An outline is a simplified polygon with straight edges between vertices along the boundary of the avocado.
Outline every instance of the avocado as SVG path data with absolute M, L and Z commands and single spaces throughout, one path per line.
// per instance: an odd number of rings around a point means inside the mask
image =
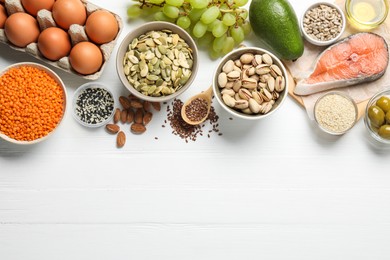
M 290 60 L 295 60 L 303 55 L 304 46 L 296 14 L 288 0 L 252 0 L 249 9 L 249 19 L 253 30 L 255 34 L 266 47 L 268 49 L 281 59 Z

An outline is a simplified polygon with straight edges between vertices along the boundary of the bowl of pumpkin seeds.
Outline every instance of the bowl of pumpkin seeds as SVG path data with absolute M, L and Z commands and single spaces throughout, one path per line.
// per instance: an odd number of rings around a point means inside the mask
M 137 28 L 125 36 L 118 49 L 116 61 L 117 73 L 123 85 L 135 96 L 143 100 L 154 102 L 163 102 L 175 98 L 187 90 L 193 81 L 196 75 L 198 67 L 198 51 L 195 43 L 191 36 L 184 30 L 172 23 L 158 21 L 146 23 Z

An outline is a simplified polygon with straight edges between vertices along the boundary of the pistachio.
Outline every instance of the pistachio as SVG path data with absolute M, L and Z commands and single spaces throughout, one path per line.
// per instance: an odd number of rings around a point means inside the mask
M 250 110 L 254 113 L 256 114 L 259 113 L 262 107 L 255 99 L 251 98 L 250 98 L 248 102 Z
M 229 95 L 226 94 L 222 95 L 222 98 L 225 104 L 230 107 L 234 107 L 236 103 L 236 100 L 232 97 Z
M 248 99 L 252 98 L 252 95 L 250 91 L 244 88 L 241 88 L 238 92 L 239 96 L 243 99 L 246 100 L 250 100 Z
M 254 57 L 254 55 L 250 53 L 246 53 L 242 55 L 241 54 L 240 60 L 242 64 L 247 64 L 251 63 Z
M 242 87 L 249 89 L 255 89 L 257 86 L 257 82 L 256 80 L 251 78 L 246 78 L 248 79 L 243 79 L 242 82 Z
M 222 90 L 221 93 L 222 95 L 226 94 L 232 97 L 236 94 L 235 93 L 234 90 L 230 89 L 226 89 L 226 88 Z
M 267 64 L 270 65 L 274 64 L 273 63 L 272 57 L 268 54 L 263 54 L 262 57 L 262 61 Z
M 229 73 L 227 75 L 228 80 L 236 80 L 240 78 L 241 74 L 239 71 L 234 71 L 236 70 L 232 71 Z
M 227 76 L 225 72 L 221 72 L 223 73 L 219 73 L 218 78 L 218 86 L 221 88 L 227 87 L 226 86 L 228 80 Z
M 235 101 L 235 105 L 234 107 L 238 109 L 245 109 L 249 107 L 249 102 L 247 100 L 239 99 L 241 100 L 237 100 Z
M 234 67 L 234 64 L 233 60 L 228 60 L 222 68 L 222 70 L 224 73 L 228 73 L 232 71 L 233 71 Z

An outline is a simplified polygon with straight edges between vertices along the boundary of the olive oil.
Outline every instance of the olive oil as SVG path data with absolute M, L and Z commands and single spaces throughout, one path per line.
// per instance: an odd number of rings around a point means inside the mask
M 375 28 L 385 21 L 388 13 L 388 8 L 389 8 L 387 0 L 346 0 L 346 7 L 347 17 L 351 25 L 360 30 L 369 30 Z

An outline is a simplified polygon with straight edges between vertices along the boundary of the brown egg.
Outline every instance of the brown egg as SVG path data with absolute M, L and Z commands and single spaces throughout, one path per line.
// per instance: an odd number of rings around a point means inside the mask
M 103 44 L 114 40 L 118 32 L 119 28 L 118 23 L 114 15 L 107 11 L 103 10 L 98 10 L 89 15 L 86 21 L 85 29 L 88 37 L 94 42 L 98 44 Z
M 80 42 L 73 47 L 70 53 L 69 58 L 70 63 L 73 69 L 79 73 L 85 75 L 92 74 L 98 71 L 102 65 L 103 61 L 103 56 L 101 50 L 94 44 L 90 42 Z
M 5 8 L 3 7 L 5 6 L 0 5 L 0 28 L 3 29 L 4 27 L 5 22 L 7 18 L 7 13 Z
M 37 16 L 38 11 L 42 9 L 45 9 L 51 11 L 54 3 L 56 1 L 52 0 L 21 0 L 21 2 L 25 10 L 30 14 L 34 16 Z
M 71 42 L 69 37 L 67 33 L 63 30 L 59 28 L 55 27 L 50 27 L 41 32 L 38 38 L 38 48 L 41 53 L 45 57 L 50 60 L 56 61 L 63 57 L 68 55 L 71 49 Z
M 10 42 L 15 45 L 19 47 L 25 47 L 29 44 L 37 41 L 40 32 L 37 20 L 32 16 L 26 13 L 17 12 L 9 16 L 5 23 L 4 29 L 7 37 Z
M 52 10 L 52 14 L 55 21 L 58 26 L 66 30 L 68 30 L 71 25 L 74 24 L 84 25 L 87 17 L 86 8 L 80 0 L 57 0 L 54 4 Z

